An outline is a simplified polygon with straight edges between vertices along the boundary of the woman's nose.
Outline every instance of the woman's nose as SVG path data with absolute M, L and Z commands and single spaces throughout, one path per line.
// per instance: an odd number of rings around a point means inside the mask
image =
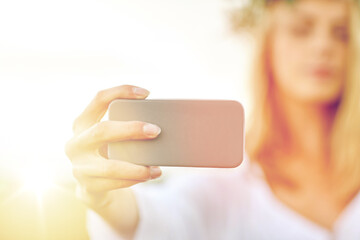
M 312 40 L 312 49 L 315 56 L 323 58 L 330 58 L 334 51 L 334 46 L 335 42 L 332 36 L 331 37 L 331 32 L 328 28 L 322 27 L 323 28 L 319 28 L 315 31 L 311 40 Z

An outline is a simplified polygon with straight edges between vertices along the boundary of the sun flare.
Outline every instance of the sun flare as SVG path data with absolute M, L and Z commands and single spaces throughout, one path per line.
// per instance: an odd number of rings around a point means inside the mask
M 42 198 L 42 197 L 47 190 L 51 189 L 54 185 L 54 181 L 53 177 L 50 173 L 50 172 L 40 168 L 33 168 L 31 169 L 25 169 L 25 171 L 21 171 L 20 176 L 22 183 L 22 190 L 25 192 L 29 192 L 35 194 L 37 198 Z

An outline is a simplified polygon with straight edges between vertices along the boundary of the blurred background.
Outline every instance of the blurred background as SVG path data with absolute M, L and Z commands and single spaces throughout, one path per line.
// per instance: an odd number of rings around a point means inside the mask
M 2 0 L 0 4 L 0 105 L 1 113 L 0 140 L 0 239 L 88 239 L 85 222 L 86 207 L 74 197 L 75 182 L 72 176 L 71 164 L 64 152 L 64 145 L 72 135 L 72 122 L 82 111 L 99 90 L 123 84 L 130 84 L 144 87 L 151 92 L 148 99 L 190 98 L 195 99 L 235 99 L 244 105 L 246 114 L 250 107 L 247 88 L 252 47 L 250 38 L 231 33 L 226 11 L 234 4 L 226 0 L 66 0 L 59 1 L 39 0 Z M 197 168 L 162 167 L 163 175 L 158 179 L 143 184 L 156 184 L 173 175 L 205 170 Z

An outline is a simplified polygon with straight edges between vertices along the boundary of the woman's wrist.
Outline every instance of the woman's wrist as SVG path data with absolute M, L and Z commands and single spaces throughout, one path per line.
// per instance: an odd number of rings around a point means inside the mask
M 98 209 L 102 209 L 107 207 L 111 202 L 111 196 L 110 192 L 106 192 L 98 193 L 90 192 L 85 189 L 78 184 L 76 187 L 76 196 L 89 207 L 95 210 Z

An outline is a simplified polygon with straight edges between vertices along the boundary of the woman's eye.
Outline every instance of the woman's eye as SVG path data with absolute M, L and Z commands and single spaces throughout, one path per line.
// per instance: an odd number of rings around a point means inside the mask
M 290 27 L 290 31 L 296 36 L 306 36 L 309 32 L 310 30 L 308 26 L 299 25 L 295 25 Z

